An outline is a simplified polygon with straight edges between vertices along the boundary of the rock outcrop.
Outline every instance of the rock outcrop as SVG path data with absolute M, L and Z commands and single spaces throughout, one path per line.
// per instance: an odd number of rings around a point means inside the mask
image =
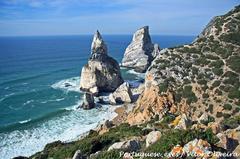
M 148 147 L 153 144 L 159 140 L 161 136 L 161 132 L 159 131 L 153 131 L 149 133 L 146 138 L 146 147 Z
M 140 72 L 145 72 L 150 65 L 155 56 L 159 53 L 160 49 L 158 45 L 159 44 L 156 44 L 154 45 L 151 40 L 151 38 L 149 34 L 149 27 L 147 26 L 145 26 L 136 31 L 134 35 L 133 36 L 132 42 L 130 44 L 126 49 L 124 55 L 124 57 L 122 61 L 122 66 L 130 68 L 133 68 L 135 71 Z
M 115 143 L 109 147 L 108 151 L 113 150 L 119 150 L 126 151 L 130 152 L 139 150 L 141 148 L 140 145 L 139 141 L 135 140 L 127 140 L 129 141 L 124 141 Z
M 77 150 L 74 155 L 72 159 L 85 159 L 86 157 L 85 158 L 80 150 Z
M 84 95 L 83 102 L 81 106 L 81 108 L 86 109 L 91 109 L 95 107 L 94 98 L 92 94 L 86 92 Z
M 91 56 L 89 59 L 87 64 L 82 68 L 80 84 L 80 89 L 86 91 L 90 92 L 95 95 L 98 95 L 99 92 L 111 92 L 113 91 L 120 86 L 123 82 L 123 80 L 121 76 L 120 69 L 118 62 L 111 57 L 107 55 L 107 47 L 102 38 L 99 32 L 97 31 L 94 36 L 91 48 Z
M 125 82 L 117 88 L 114 92 L 109 95 L 109 100 L 111 104 L 115 104 L 120 103 L 118 104 L 127 103 L 131 103 L 132 101 L 132 92 L 130 88 L 129 83 Z

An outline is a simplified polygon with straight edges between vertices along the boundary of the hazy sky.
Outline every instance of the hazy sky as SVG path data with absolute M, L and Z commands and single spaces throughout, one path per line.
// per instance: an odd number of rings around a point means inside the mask
M 79 34 L 91 34 L 98 29 L 104 34 L 131 34 L 138 28 L 145 25 L 149 25 L 151 34 L 172 35 L 196 35 L 200 32 L 213 16 L 224 14 L 235 6 L 240 4 L 238 0 L 0 0 L 0 36 L 17 35 L 64 35 L 68 34 L 72 35 Z

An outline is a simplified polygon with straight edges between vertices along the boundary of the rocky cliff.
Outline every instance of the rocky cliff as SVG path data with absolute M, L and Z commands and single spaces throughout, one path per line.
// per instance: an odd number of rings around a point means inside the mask
M 150 27 L 146 26 L 139 29 L 134 33 L 132 41 L 128 47 L 126 48 L 122 62 L 122 66 L 132 68 L 136 71 L 139 72 L 145 72 L 151 63 L 151 62 L 158 53 L 159 53 L 160 49 L 158 45 L 159 44 L 156 44 L 154 45 L 151 40 L 151 38 L 149 34 L 149 28 Z
M 240 81 L 239 79 L 240 71 L 240 8 L 239 6 L 224 15 L 215 17 L 207 26 L 204 30 L 192 44 L 167 49 L 156 57 L 149 68 L 146 74 L 145 85 L 145 92 L 140 98 L 134 111 L 129 116 L 129 122 L 133 123 L 137 123 L 149 120 L 156 115 L 162 114 L 167 112 L 172 113 L 172 108 L 176 109 L 178 113 L 186 113 L 192 120 L 196 120 L 205 112 L 216 121 L 221 121 L 235 115 L 239 115 L 240 105 Z M 173 96 L 172 101 L 165 97 L 170 94 Z M 143 117 L 142 113 L 145 113 L 146 119 L 143 119 L 138 116 Z M 153 86 L 155 93 L 151 90 Z M 156 102 L 160 100 L 166 100 L 161 102 Z M 149 94 L 154 94 L 153 96 Z
M 120 66 L 119 68 L 118 62 L 108 55 L 107 51 L 107 47 L 101 36 L 99 32 L 97 31 L 94 36 L 91 48 L 91 55 L 89 59 L 87 64 L 82 68 L 80 83 L 80 89 L 91 93 L 95 95 L 96 95 L 100 92 L 106 92 L 113 91 L 120 86 L 123 82 L 120 71 Z

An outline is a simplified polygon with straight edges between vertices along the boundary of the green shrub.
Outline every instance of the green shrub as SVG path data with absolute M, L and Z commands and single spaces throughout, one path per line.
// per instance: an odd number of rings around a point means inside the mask
M 227 110 L 231 110 L 232 109 L 232 105 L 230 104 L 224 104 L 224 109 Z
M 235 55 L 237 56 L 232 56 L 228 59 L 230 60 L 227 60 L 227 64 L 230 68 L 238 73 L 240 73 L 240 56 Z
M 185 86 L 182 93 L 182 97 L 186 98 L 187 99 L 187 103 L 189 104 L 193 103 L 197 101 L 197 97 L 196 96 L 192 90 L 192 86 Z
M 212 68 L 212 72 L 216 75 L 220 76 L 224 73 L 223 72 L 222 68 Z
M 220 58 L 217 56 L 215 56 L 211 54 L 207 54 L 205 55 L 207 59 L 214 60 L 218 60 Z
M 222 95 L 222 91 L 218 89 L 216 89 L 215 91 L 215 95 L 216 94 L 220 96 Z
M 225 129 L 232 129 L 237 128 L 240 124 L 240 116 L 234 116 L 236 117 L 232 117 L 228 119 L 222 121 L 222 123 L 221 123 Z
M 219 118 L 223 117 L 223 113 L 221 112 L 217 112 L 216 117 Z
M 199 65 L 204 66 L 208 64 L 210 62 L 205 58 L 207 57 L 202 56 L 196 60 L 195 63 L 197 65 Z
M 223 113 L 224 120 L 225 119 L 227 119 L 231 117 L 231 115 L 226 113 Z
M 214 88 L 219 86 L 221 83 L 221 81 L 217 80 L 215 81 L 214 82 L 212 85 Z
M 213 104 L 210 104 L 208 107 L 207 111 L 210 111 L 208 112 L 213 113 Z
M 205 93 L 201 96 L 204 98 L 209 98 L 209 95 L 206 93 Z
M 109 151 L 104 151 L 100 152 L 97 156 L 90 158 L 93 159 L 120 159 L 123 157 L 121 156 L 120 155 L 120 151 L 116 150 L 113 150 Z
M 237 98 L 235 99 L 240 99 L 240 92 L 238 88 L 239 87 L 231 87 L 229 91 L 228 97 L 231 99 Z
M 166 92 L 168 89 L 168 82 L 166 81 L 164 81 L 164 83 L 159 84 L 159 93 Z
M 212 61 L 210 64 L 210 66 L 214 68 L 221 68 L 224 64 L 224 62 L 223 61 L 219 59 L 220 60 Z
M 240 45 L 240 32 L 235 32 L 231 33 L 225 34 L 220 37 L 221 39 L 221 40 L 235 44 Z
M 199 81 L 198 79 L 198 84 L 202 85 L 206 85 L 207 83 L 208 82 L 204 79 L 200 79 Z
M 239 82 L 239 75 L 231 71 L 227 71 L 224 75 L 225 79 L 224 79 L 223 83 L 232 85 L 233 86 L 234 86 L 238 87 L 240 85 Z

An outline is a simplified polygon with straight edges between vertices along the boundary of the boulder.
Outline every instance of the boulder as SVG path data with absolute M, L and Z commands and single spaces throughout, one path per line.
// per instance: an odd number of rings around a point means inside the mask
M 81 152 L 80 150 L 77 150 L 74 155 L 72 159 L 85 159 L 85 158 Z
M 83 109 L 91 109 L 95 107 L 94 98 L 92 94 L 86 92 L 84 95 L 83 102 L 81 106 Z
M 119 87 L 123 82 L 123 80 L 121 76 L 120 69 L 118 62 L 107 54 L 107 47 L 101 36 L 99 32 L 97 31 L 94 36 L 91 48 L 91 55 L 89 59 L 87 64 L 84 65 L 81 72 L 80 87 L 81 90 L 90 92 L 94 95 L 98 95 L 101 92 L 110 92 L 115 91 L 115 89 Z
M 102 151 L 98 151 L 92 154 L 91 153 L 88 159 L 97 159 L 99 155 L 101 152 Z
M 149 133 L 146 138 L 146 147 L 148 147 L 152 144 L 153 144 L 158 141 L 161 137 L 161 132 L 159 131 L 153 131 Z
M 200 139 L 195 139 L 191 141 L 184 145 L 183 150 L 184 153 L 189 154 L 193 154 L 199 157 L 202 157 L 207 159 L 212 152 L 211 151 L 211 146 L 207 141 Z
M 208 122 L 208 117 L 209 117 L 207 113 L 205 111 L 200 117 L 198 120 L 198 122 L 203 124 L 204 123 Z
M 155 45 L 152 43 L 151 38 L 149 34 L 149 28 L 150 27 L 146 26 L 139 29 L 134 33 L 132 41 L 128 47 L 126 48 L 123 59 L 122 60 L 122 64 L 120 64 L 124 67 L 133 68 L 135 71 L 140 72 L 145 72 L 150 65 L 155 56 L 157 56 L 159 53 L 160 49 L 158 45 L 157 44 Z
M 127 140 L 129 141 L 124 141 L 115 143 L 109 147 L 108 151 L 113 150 L 119 150 L 126 151 L 130 152 L 139 150 L 141 148 L 140 145 L 139 141 L 135 140 Z
M 216 143 L 217 146 L 222 148 L 226 150 L 228 150 L 230 140 L 227 135 L 222 133 L 219 133 L 216 135 L 219 140 L 217 144 Z
M 131 103 L 132 101 L 132 92 L 130 88 L 129 83 L 125 82 L 117 88 L 114 92 L 109 95 L 109 100 L 111 104 L 112 104 L 121 103 L 119 104 L 126 103 Z

